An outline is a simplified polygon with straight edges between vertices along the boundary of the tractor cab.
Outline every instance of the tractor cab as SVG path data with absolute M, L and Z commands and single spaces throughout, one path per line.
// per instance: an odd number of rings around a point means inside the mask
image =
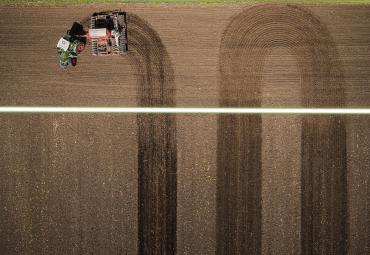
M 83 29 L 82 25 L 76 22 L 74 22 L 71 29 L 67 31 L 67 34 L 58 41 L 57 47 L 57 51 L 59 59 L 59 63 L 62 68 L 66 68 L 70 64 L 75 67 L 77 63 L 77 55 L 81 53 L 84 49 L 86 44 L 86 33 Z

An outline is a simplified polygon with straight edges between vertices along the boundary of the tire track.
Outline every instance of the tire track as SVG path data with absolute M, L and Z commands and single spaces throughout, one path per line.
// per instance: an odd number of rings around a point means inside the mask
M 176 174 L 177 170 L 176 120 L 174 115 L 143 114 L 137 116 L 138 130 L 138 162 L 139 184 L 138 193 L 139 213 L 138 217 L 139 223 L 139 254 L 176 254 L 176 234 L 177 178 Z M 143 107 L 154 106 L 175 106 L 175 94 L 174 75 L 170 59 L 166 50 L 158 35 L 149 24 L 134 14 L 128 14 L 129 60 L 140 76 L 138 80 L 138 105 Z
M 246 10 L 235 16 L 225 30 L 221 41 L 219 66 L 221 95 L 220 104 L 224 107 L 261 107 L 261 80 L 265 59 L 275 47 L 287 47 L 296 58 L 302 81 L 301 104 L 305 107 L 340 107 L 344 105 L 343 74 L 335 45 L 326 27 L 314 16 L 302 8 L 290 5 L 261 5 Z M 330 254 L 343 254 L 347 251 L 346 237 L 347 233 L 346 190 L 346 131 L 343 117 L 337 116 L 324 117 L 318 116 L 303 116 L 302 138 L 302 238 L 301 242 L 303 254 L 319 253 Z M 261 123 L 261 116 L 241 116 L 221 115 L 218 121 L 218 145 L 217 214 L 217 253 L 256 254 L 261 253 Z
M 138 141 L 138 254 L 174 254 L 176 249 L 177 174 L 177 156 L 176 123 L 175 115 L 163 114 L 137 114 Z M 137 104 L 142 107 L 175 106 L 175 96 L 174 73 L 169 56 L 160 38 L 153 28 L 144 20 L 132 13 L 127 13 L 129 51 L 126 56 L 138 75 Z M 81 22 L 86 25 L 90 17 L 84 17 Z

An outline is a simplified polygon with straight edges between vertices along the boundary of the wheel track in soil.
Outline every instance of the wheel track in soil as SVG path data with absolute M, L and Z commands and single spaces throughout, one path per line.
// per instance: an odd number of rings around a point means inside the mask
M 138 199 L 138 217 L 139 227 L 138 238 L 139 242 L 138 247 L 139 254 L 174 254 L 176 250 L 176 234 L 177 178 L 176 174 L 177 170 L 176 120 L 174 115 L 163 115 L 144 114 L 137 116 L 138 134 L 138 172 L 139 176 Z M 128 56 L 131 64 L 141 76 L 138 82 L 137 105 L 143 107 L 154 106 L 175 106 L 175 90 L 173 70 L 169 56 L 160 38 L 153 28 L 144 20 L 133 14 L 129 13 L 127 18 L 128 28 L 129 51 Z
M 248 9 L 233 17 L 223 34 L 220 49 L 220 106 L 225 107 L 261 107 L 262 96 L 261 91 L 261 81 L 265 59 L 275 47 L 286 47 L 296 57 L 301 76 L 302 85 L 301 92 L 301 103 L 303 107 L 342 107 L 345 103 L 343 84 L 343 75 L 339 56 L 329 32 L 317 17 L 300 7 L 289 5 L 263 5 Z M 332 254 L 344 254 L 347 249 L 346 168 L 346 130 L 343 116 L 322 117 L 318 116 L 302 116 L 302 144 L 301 167 L 302 175 L 301 248 L 303 254 L 319 253 Z M 217 215 L 217 254 L 259 254 L 261 250 L 261 169 L 262 121 L 261 116 L 229 115 L 221 115 L 218 120 Z

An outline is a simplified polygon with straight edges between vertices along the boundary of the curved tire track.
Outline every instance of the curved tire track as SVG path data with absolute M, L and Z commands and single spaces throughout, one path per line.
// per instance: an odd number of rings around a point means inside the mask
M 177 156 L 176 123 L 175 115 L 163 114 L 137 114 L 138 142 L 138 254 L 176 254 L 176 228 L 177 196 Z M 127 29 L 129 49 L 127 56 L 130 63 L 138 75 L 137 102 L 138 106 L 146 107 L 175 106 L 175 96 L 174 73 L 168 53 L 160 38 L 150 24 L 133 13 L 127 13 Z M 90 17 L 86 17 L 80 22 L 87 26 Z
M 246 10 L 232 18 L 223 35 L 220 48 L 220 82 L 221 96 L 220 103 L 222 107 L 261 107 L 261 80 L 265 58 L 276 47 L 286 47 L 296 56 L 302 80 L 301 100 L 303 107 L 342 107 L 345 102 L 344 98 L 343 79 L 339 57 L 329 32 L 320 20 L 304 9 L 290 5 L 261 5 Z M 339 116 L 304 116 L 302 132 L 302 233 L 301 248 L 303 254 L 319 253 L 328 254 L 344 254 L 347 249 L 346 238 L 347 234 L 346 189 L 346 132 L 344 118 Z M 218 120 L 217 220 L 217 254 L 259 254 L 261 250 L 261 126 L 261 116 L 229 115 L 221 115 Z
M 139 212 L 138 219 L 139 223 L 138 244 L 139 254 L 174 254 L 176 250 L 176 234 L 177 178 L 176 174 L 177 168 L 176 120 L 174 115 L 144 114 L 137 116 L 138 130 L 138 165 L 139 183 L 138 194 Z M 140 76 L 138 80 L 138 105 L 143 107 L 156 106 L 175 106 L 175 94 L 174 75 L 170 59 L 166 50 L 158 35 L 150 25 L 136 15 L 128 14 L 129 60 Z

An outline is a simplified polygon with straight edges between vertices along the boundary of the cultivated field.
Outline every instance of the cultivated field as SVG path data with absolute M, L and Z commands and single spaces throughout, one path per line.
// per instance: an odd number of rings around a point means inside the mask
M 0 254 L 7 254 L 223 254 L 366 254 L 370 252 L 370 116 L 181 115 L 55 114 L 1 114 L 0 122 Z M 0 105 L 92 106 L 285 107 L 370 107 L 370 6 L 220 5 L 131 5 L 0 5 Z M 118 8 L 128 11 L 129 54 L 124 57 L 92 57 L 87 49 L 79 58 L 77 67 L 62 71 L 57 64 L 55 45 L 74 21 L 84 21 L 92 12 Z

